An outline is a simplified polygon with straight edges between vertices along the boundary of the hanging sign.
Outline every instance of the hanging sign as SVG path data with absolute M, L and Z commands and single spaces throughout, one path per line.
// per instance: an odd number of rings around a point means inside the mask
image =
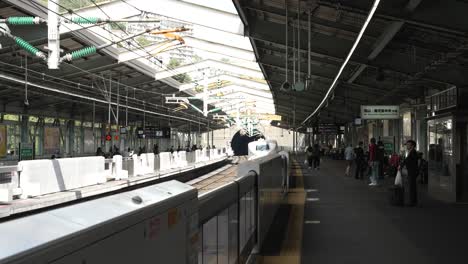
M 341 130 L 340 131 L 342 125 L 330 123 L 332 124 L 319 124 L 319 125 L 315 127 L 315 129 L 314 133 L 319 134 L 340 134 Z
M 140 138 L 156 139 L 161 138 L 170 138 L 171 134 L 171 129 L 168 127 L 161 128 L 152 126 L 146 126 L 144 129 L 140 127 L 136 129 L 137 137 Z
M 361 118 L 364 119 L 378 119 L 382 120 L 393 119 L 399 119 L 400 117 L 400 111 L 399 106 L 395 105 L 362 105 L 361 108 Z

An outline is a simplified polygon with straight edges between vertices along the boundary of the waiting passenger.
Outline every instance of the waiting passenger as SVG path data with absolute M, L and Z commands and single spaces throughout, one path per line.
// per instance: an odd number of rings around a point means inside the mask
M 418 154 L 418 163 L 419 173 L 418 177 L 421 179 L 419 180 L 421 184 L 427 184 L 428 182 L 428 162 L 423 158 L 423 154 L 424 153 L 420 152 Z
M 169 151 L 172 155 L 174 152 L 174 148 L 172 145 L 169 150 Z
M 112 153 L 113 157 L 115 155 L 121 155 L 120 152 L 119 148 L 115 146 L 114 147 L 114 152 Z
M 98 147 L 96 152 L 96 156 L 103 156 L 104 158 L 105 154 L 104 152 L 103 152 L 101 147 Z
M 379 162 L 377 158 L 377 149 L 376 140 L 375 138 L 371 138 L 369 148 L 369 160 L 368 158 L 370 168 L 371 170 L 371 176 L 370 178 L 371 182 L 368 186 L 377 186 L 378 184 L 378 174 Z
M 158 155 L 159 153 L 159 148 L 158 144 L 154 144 L 153 149 L 153 151 L 154 155 Z
M 417 205 L 417 182 L 416 180 L 419 172 L 418 163 L 418 155 L 416 149 L 416 142 L 412 140 L 408 140 L 406 144 L 407 149 L 408 153 L 406 157 L 400 166 L 400 169 L 406 166 L 408 173 L 409 204 L 408 205 L 412 207 Z
M 381 180 L 385 179 L 384 178 L 384 172 L 385 154 L 385 148 L 383 142 L 379 140 L 377 143 L 376 159 L 377 159 L 379 163 L 378 168 L 378 178 Z
M 355 171 L 355 178 L 358 179 L 363 179 L 363 174 L 366 166 L 365 155 L 363 148 L 363 141 L 359 142 L 358 147 L 354 149 L 355 157 L 355 162 L 356 166 Z
M 345 176 L 350 176 L 350 170 L 354 160 L 355 156 L 354 150 L 351 144 L 349 144 L 344 151 L 344 154 L 347 166 L 346 165 Z
M 312 168 L 313 156 L 313 152 L 314 150 L 311 144 L 310 143 L 306 150 L 306 160 L 308 164 L 308 169 L 311 169 Z
M 313 155 L 312 153 L 313 165 L 315 170 L 319 170 L 320 168 L 321 149 L 319 145 L 317 144 L 315 144 L 313 148 Z
M 178 152 L 182 150 L 180 146 L 180 144 L 177 149 L 177 153 Z

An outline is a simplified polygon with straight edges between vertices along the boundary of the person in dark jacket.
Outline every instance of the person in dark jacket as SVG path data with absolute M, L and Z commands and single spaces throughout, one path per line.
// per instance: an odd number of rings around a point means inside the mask
M 400 167 L 406 167 L 408 174 L 409 202 L 408 206 L 416 206 L 417 202 L 417 181 L 416 181 L 419 171 L 419 167 L 418 160 L 419 160 L 417 151 L 416 150 L 416 142 L 412 140 L 408 140 L 406 145 L 408 152 L 407 156 L 402 163 Z
M 102 150 L 102 148 L 100 147 L 98 147 L 96 152 L 96 156 L 104 156 L 105 154 Z
M 158 144 L 154 144 L 153 149 L 154 156 L 155 155 L 159 155 L 159 148 Z
M 419 152 L 418 155 L 419 161 L 418 159 L 419 172 L 418 176 L 420 180 L 418 181 L 422 184 L 427 184 L 428 182 L 428 162 L 424 159 L 423 155 L 424 156 L 422 152 Z
M 318 144 L 314 144 L 312 154 L 313 166 L 315 170 L 319 170 L 320 168 L 320 161 L 321 149 L 319 145 Z
M 384 178 L 384 170 L 385 152 L 385 147 L 382 141 L 379 140 L 377 144 L 376 159 L 377 159 L 379 163 L 378 172 L 378 178 L 381 180 L 385 179 Z
M 365 155 L 363 147 L 363 143 L 364 142 L 360 141 L 358 147 L 356 147 L 354 151 L 355 153 L 355 160 L 356 164 L 355 177 L 357 179 L 362 179 L 363 177 L 364 171 L 366 166 Z

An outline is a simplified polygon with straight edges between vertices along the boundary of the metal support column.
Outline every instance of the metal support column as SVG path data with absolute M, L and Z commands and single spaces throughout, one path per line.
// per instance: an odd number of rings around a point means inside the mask
M 47 19 L 48 31 L 48 69 L 59 69 L 60 49 L 59 18 L 58 13 L 59 15 L 59 0 L 53 1 L 47 1 L 48 15 Z

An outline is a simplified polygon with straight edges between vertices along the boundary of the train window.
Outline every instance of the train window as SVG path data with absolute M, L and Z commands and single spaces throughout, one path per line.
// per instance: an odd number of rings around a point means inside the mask
M 270 149 L 268 144 L 264 144 L 266 145 L 257 145 L 256 148 L 257 151 L 266 151 Z

